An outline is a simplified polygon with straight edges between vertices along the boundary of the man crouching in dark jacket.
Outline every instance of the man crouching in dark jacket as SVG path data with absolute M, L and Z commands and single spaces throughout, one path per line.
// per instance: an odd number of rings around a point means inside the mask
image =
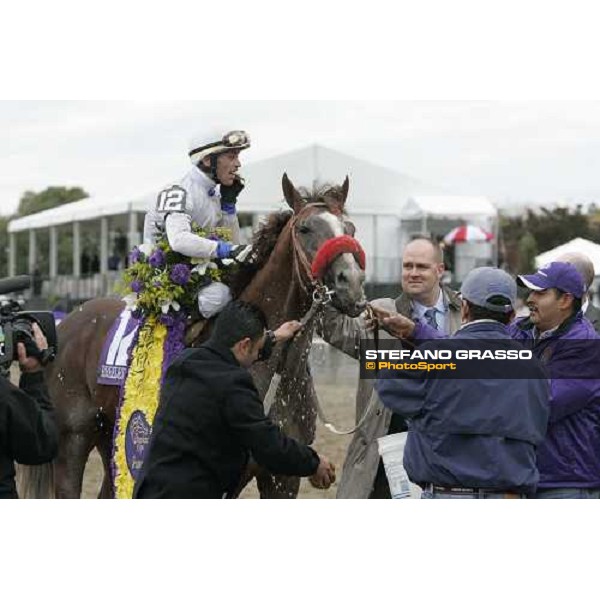
M 0 499 L 17 499 L 14 462 L 27 465 L 34 465 L 50 462 L 55 456 L 58 450 L 58 432 L 53 416 L 53 408 L 49 398 L 40 361 L 32 356 L 27 356 L 24 344 L 19 343 L 17 347 L 19 363 L 22 374 L 18 388 L 0 375 Z M 47 341 L 36 322 L 32 326 L 35 343 L 41 351 L 48 348 Z
M 250 453 L 256 462 L 273 474 L 308 477 L 316 487 L 327 488 L 336 480 L 334 466 L 310 448 L 286 436 L 264 413 L 263 405 L 248 369 L 255 362 L 266 355 L 273 343 L 291 338 L 302 327 L 298 321 L 287 322 L 274 332 L 266 332 L 266 320 L 261 310 L 240 300 L 231 303 L 221 312 L 209 341 L 198 348 L 185 350 L 173 363 L 167 372 L 148 450 L 143 467 L 134 489 L 134 498 L 223 498 L 234 496 L 249 460 Z

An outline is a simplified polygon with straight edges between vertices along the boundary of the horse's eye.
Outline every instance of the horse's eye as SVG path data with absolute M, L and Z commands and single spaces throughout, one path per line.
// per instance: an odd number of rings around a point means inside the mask
M 306 225 L 302 224 L 304 225 L 300 225 L 298 229 L 301 234 L 306 234 L 310 233 L 310 228 Z

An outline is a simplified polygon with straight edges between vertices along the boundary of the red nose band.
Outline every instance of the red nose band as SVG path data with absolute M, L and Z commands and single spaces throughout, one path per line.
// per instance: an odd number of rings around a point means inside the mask
M 318 280 L 322 280 L 327 269 L 331 264 L 340 254 L 347 253 L 352 253 L 356 258 L 361 269 L 364 271 L 366 263 L 365 253 L 358 241 L 355 238 L 345 235 L 328 239 L 319 249 L 313 261 L 311 269 L 313 277 Z

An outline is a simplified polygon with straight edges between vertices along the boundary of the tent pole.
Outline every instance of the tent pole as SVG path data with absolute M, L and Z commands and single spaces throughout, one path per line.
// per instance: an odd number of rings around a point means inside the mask
M 35 269 L 36 265 L 37 252 L 36 247 L 36 229 L 29 229 L 29 246 L 28 267 L 28 271 L 31 275 Z
M 81 278 L 81 247 L 80 222 L 74 220 L 73 224 L 73 277 L 77 279 Z
M 58 267 L 57 234 L 57 226 L 50 226 L 50 244 L 49 271 L 49 275 L 51 282 L 54 282 L 58 274 Z
M 105 275 L 108 271 L 108 217 L 102 217 L 100 221 L 100 274 Z
M 129 250 L 130 250 L 139 243 L 138 238 L 138 233 L 137 214 L 130 205 L 129 215 L 128 236 L 128 240 Z
M 9 272 L 8 275 L 13 278 L 16 274 L 16 233 L 13 232 L 9 234 L 9 263 L 8 270 Z

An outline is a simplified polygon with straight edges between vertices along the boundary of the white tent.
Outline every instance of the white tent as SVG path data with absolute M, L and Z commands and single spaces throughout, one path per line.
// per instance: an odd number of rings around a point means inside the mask
M 40 229 L 72 223 L 98 219 L 111 216 L 128 214 L 132 212 L 146 212 L 149 200 L 156 194 L 149 194 L 132 201 L 128 199 L 118 198 L 107 199 L 89 198 L 63 205 L 13 220 L 9 222 L 8 231 L 12 233 L 29 230 Z
M 600 244 L 578 237 L 568 242 L 543 253 L 539 255 L 535 258 L 536 267 L 540 267 L 548 263 L 555 261 L 562 254 L 574 252 L 581 253 L 588 257 L 593 263 L 596 275 L 600 276 Z
M 409 196 L 416 193 L 434 193 L 440 189 L 397 172 L 318 145 L 314 145 L 248 164 L 241 169 L 248 183 L 240 203 L 240 209 L 249 213 L 268 213 L 284 206 L 281 185 L 281 177 L 285 171 L 296 186 L 310 189 L 326 183 L 341 184 L 346 176 L 350 176 L 350 190 L 347 209 L 356 214 L 397 214 Z M 96 220 L 104 217 L 146 211 L 148 203 L 157 191 L 132 200 L 128 198 L 89 198 L 10 221 L 9 233 L 61 225 L 77 221 Z
M 279 206 L 282 198 L 281 179 L 285 171 L 296 187 L 304 187 L 310 190 L 323 184 L 341 184 L 346 176 L 351 180 L 347 208 L 351 214 L 380 214 L 399 215 L 401 208 L 410 196 L 415 194 L 440 193 L 440 189 L 398 172 L 319 145 L 314 145 L 249 164 L 243 170 L 249 184 L 244 192 L 244 207 L 251 211 L 269 211 Z
M 324 184 L 341 184 L 347 175 L 350 179 L 350 190 L 346 207 L 357 228 L 357 234 L 367 254 L 368 279 L 397 282 L 397 258 L 400 246 L 400 215 L 403 206 L 411 195 L 443 193 L 439 187 L 429 185 L 411 177 L 334 150 L 316 145 L 297 150 L 245 165 L 242 170 L 248 183 L 238 206 L 240 214 L 253 215 L 251 221 L 255 228 L 260 218 L 270 212 L 287 207 L 283 200 L 281 181 L 283 173 L 287 173 L 294 185 L 312 190 Z M 72 224 L 74 232 L 74 258 L 80 255 L 78 224 L 88 221 L 100 221 L 102 248 L 100 254 L 101 271 L 105 273 L 108 256 L 108 218 L 120 215 L 129 216 L 129 244 L 136 243 L 141 217 L 154 193 L 133 200 L 122 198 L 106 199 L 90 198 L 11 221 L 9 225 L 11 236 L 11 267 L 14 273 L 15 233 L 29 231 L 29 264 L 31 270 L 35 262 L 36 251 L 35 230 L 49 229 L 51 233 L 51 257 L 56 255 L 57 226 Z M 56 260 L 51 260 L 51 277 L 56 276 Z M 74 275 L 79 276 L 76 267 Z
M 260 218 L 270 212 L 286 207 L 281 186 L 282 175 L 286 172 L 296 187 L 304 187 L 311 190 L 324 184 L 341 184 L 347 175 L 350 179 L 350 189 L 346 208 L 356 227 L 357 235 L 367 254 L 367 280 L 372 282 L 397 283 L 400 271 L 399 253 L 404 242 L 401 224 L 404 219 L 438 216 L 465 217 L 477 206 L 476 213 L 486 215 L 495 214 L 495 210 L 487 200 L 479 197 L 469 198 L 445 195 L 445 190 L 384 167 L 319 145 L 304 148 L 245 165 L 242 170 L 248 183 L 238 204 L 239 216 L 244 218 L 243 233 L 248 234 L 252 226 L 256 227 Z M 98 222 L 100 235 L 100 269 L 103 274 L 107 273 L 110 228 L 117 222 L 128 231 L 130 245 L 137 243 L 143 214 L 156 191 L 136 199 L 124 198 L 105 199 L 90 198 L 11 221 L 9 225 L 10 239 L 10 268 L 14 274 L 16 249 L 15 235 L 20 232 L 29 232 L 29 266 L 31 272 L 36 260 L 36 230 L 45 229 L 50 231 L 50 278 L 57 276 L 57 238 L 60 226 L 73 225 L 73 276 L 79 277 L 80 227 L 86 222 Z
M 337 151 L 317 145 L 308 147 L 250 164 L 243 170 L 249 184 L 244 192 L 243 207 L 260 215 L 286 206 L 282 199 L 281 180 L 283 173 L 287 174 L 296 187 L 304 187 L 311 190 L 324 184 L 341 184 L 345 177 L 349 177 L 350 185 L 346 209 L 356 228 L 356 235 L 365 250 L 367 261 L 367 281 L 388 282 L 397 283 L 399 274 L 400 218 L 403 207 L 411 195 L 443 193 L 443 189 L 425 183 L 401 173 Z
M 480 196 L 429 195 L 431 196 L 417 196 L 409 198 L 402 211 L 402 218 L 407 219 L 437 218 L 471 220 L 477 220 L 497 217 L 498 211 L 488 198 Z

